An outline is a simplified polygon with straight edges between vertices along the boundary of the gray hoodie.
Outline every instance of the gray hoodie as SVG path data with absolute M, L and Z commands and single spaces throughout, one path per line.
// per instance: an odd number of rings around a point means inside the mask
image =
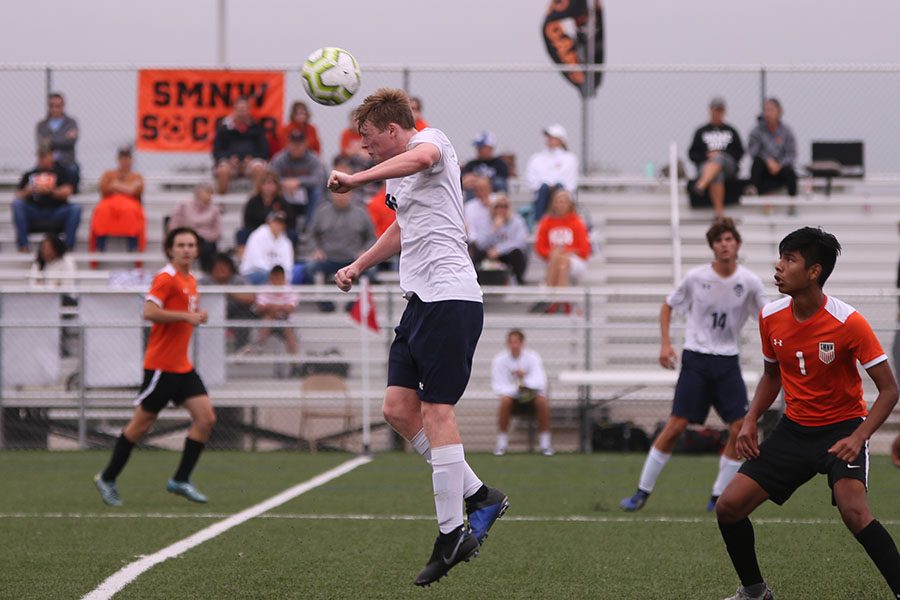
M 36 125 L 36 146 L 49 145 L 53 151 L 55 160 L 65 166 L 71 166 L 76 163 L 75 154 L 75 146 L 78 135 L 78 128 L 76 120 L 64 114 L 59 121 L 58 127 L 52 128 L 50 118 L 45 118 Z M 72 136 L 70 132 L 75 132 Z
M 774 132 L 769 129 L 765 121 L 761 121 L 753 130 L 749 136 L 748 148 L 752 157 L 764 160 L 771 158 L 775 159 L 781 166 L 792 165 L 796 160 L 797 156 L 795 139 L 792 130 L 781 122 Z

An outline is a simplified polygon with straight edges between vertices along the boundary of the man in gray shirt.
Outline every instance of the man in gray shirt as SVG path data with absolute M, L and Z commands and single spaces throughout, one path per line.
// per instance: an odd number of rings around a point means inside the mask
M 77 141 L 79 132 L 76 120 L 64 113 L 65 101 L 62 95 L 58 93 L 53 93 L 48 96 L 48 109 L 46 118 L 36 124 L 36 147 L 49 147 L 53 152 L 55 162 L 65 168 L 68 172 L 73 185 L 73 193 L 77 193 L 80 180 L 80 168 L 76 161 L 75 154 L 75 145 Z
M 311 243 L 314 249 L 311 259 L 306 265 L 304 277 L 306 283 L 314 283 L 317 273 L 322 273 L 326 281 L 331 280 L 337 271 L 351 263 L 375 241 L 374 228 L 368 212 L 352 201 L 352 192 L 330 192 L 331 201 L 324 203 L 318 208 L 308 229 Z
M 287 146 L 272 158 L 271 167 L 280 177 L 286 198 L 294 207 L 296 213 L 304 216 L 304 228 L 308 228 L 313 219 L 316 207 L 324 193 L 326 177 L 325 167 L 317 155 L 308 149 L 304 132 L 294 129 L 289 135 Z

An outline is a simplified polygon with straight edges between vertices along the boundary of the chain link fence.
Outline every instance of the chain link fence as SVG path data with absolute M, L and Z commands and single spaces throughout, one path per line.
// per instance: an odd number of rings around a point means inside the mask
M 785 107 L 785 119 L 797 136 L 800 165 L 809 161 L 812 140 L 862 140 L 865 144 L 866 169 L 869 173 L 884 174 L 897 172 L 894 148 L 900 133 L 900 123 L 890 117 L 900 84 L 900 66 L 600 66 L 605 81 L 595 97 L 586 100 L 560 75 L 563 67 L 497 65 L 493 66 L 363 65 L 363 84 L 357 98 L 343 107 L 312 106 L 312 121 L 318 128 L 327 162 L 337 153 L 339 137 L 359 99 L 381 86 L 403 87 L 422 99 L 425 120 L 449 134 L 463 161 L 473 157 L 471 141 L 484 128 L 498 135 L 498 153 L 514 155 L 521 174 L 529 156 L 543 147 L 542 129 L 551 123 L 562 123 L 570 134 L 570 148 L 580 155 L 586 171 L 593 174 L 647 174 L 667 163 L 665 148 L 672 139 L 686 149 L 695 128 L 707 121 L 707 105 L 712 96 L 723 96 L 728 102 L 727 120 L 737 128 L 745 142 L 761 111 L 762 97 L 776 95 Z M 45 116 L 46 93 L 57 90 L 65 95 L 68 113 L 78 119 L 81 131 L 76 151 L 88 184 L 113 165 L 117 146 L 135 139 L 138 66 L 56 66 L 0 65 L 0 85 L 7 93 L 1 122 L 4 134 L 0 140 L 0 172 L 11 178 L 33 165 L 34 125 Z M 211 159 L 208 155 L 140 152 L 135 165 L 137 170 L 148 173 L 209 170 Z M 286 72 L 285 109 L 296 99 L 305 100 L 298 65 L 252 65 L 253 69 L 280 70 Z
M 347 303 L 355 298 L 325 286 L 295 287 L 303 301 L 288 322 L 228 318 L 229 293 L 247 292 L 249 288 L 201 288 L 201 306 L 210 312 L 210 321 L 196 330 L 192 343 L 193 360 L 208 388 L 219 419 L 209 447 L 249 450 L 302 449 L 382 450 L 398 443 L 381 417 L 380 406 L 386 379 L 386 354 L 405 303 L 394 285 L 373 286 L 380 334 L 361 330 L 346 314 Z M 630 423 L 649 435 L 668 414 L 672 391 L 671 383 L 656 383 L 659 342 L 657 315 L 666 288 L 562 288 L 551 291 L 522 288 L 485 288 L 485 328 L 475 358 L 471 381 L 458 409 L 458 422 L 468 449 L 480 452 L 494 447 L 498 402 L 491 388 L 491 358 L 504 348 L 506 334 L 511 327 L 525 330 L 527 345 L 542 355 L 548 375 L 553 442 L 558 450 L 576 451 L 589 443 L 601 423 Z M 0 290 L 0 447 L 10 449 L 46 448 L 55 449 L 110 447 L 131 414 L 142 378 L 142 358 L 149 326 L 139 318 L 145 289 L 45 292 L 8 287 Z M 889 355 L 896 333 L 897 293 L 834 291 L 868 318 Z M 148 447 L 179 449 L 189 424 L 185 410 L 166 408 L 144 443 Z M 742 366 L 747 374 L 761 372 L 758 335 L 751 321 L 742 335 Z M 619 382 L 588 387 L 560 381 L 560 372 L 591 370 L 615 375 Z M 517 417 L 509 433 L 512 450 L 528 450 L 536 444 L 533 420 Z M 566 304 L 569 314 L 547 315 L 528 312 L 536 301 Z M 279 331 L 292 330 L 299 339 L 299 353 L 288 354 Z M 873 402 L 876 391 L 864 375 L 866 399 Z M 673 324 L 675 344 L 681 344 L 682 322 Z M 888 431 L 896 430 L 900 410 L 889 423 Z M 263 328 L 272 332 L 263 343 L 259 340 Z M 711 427 L 723 427 L 713 416 Z M 334 312 L 321 311 L 333 302 Z

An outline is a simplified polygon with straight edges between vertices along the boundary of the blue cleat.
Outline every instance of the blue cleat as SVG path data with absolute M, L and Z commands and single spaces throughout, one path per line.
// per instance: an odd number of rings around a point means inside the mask
M 619 505 L 623 510 L 630 512 L 640 510 L 645 504 L 650 494 L 642 490 L 638 489 L 634 495 L 622 500 Z
M 207 503 L 207 497 L 196 489 L 192 483 L 188 482 L 175 481 L 174 479 L 170 479 L 167 484 L 166 489 L 171 493 L 182 496 L 193 502 L 200 503 Z
M 715 508 L 718 498 L 718 496 L 714 495 L 712 495 L 709 500 L 706 507 L 706 511 L 708 512 L 712 512 L 716 509 Z
M 471 502 L 467 500 L 466 505 L 469 527 L 473 535 L 480 545 L 484 543 L 490 529 L 497 519 L 502 518 L 509 506 L 509 499 L 502 491 L 489 487 L 487 497 L 481 502 Z
M 100 473 L 99 473 L 94 476 L 94 483 L 101 496 L 102 501 L 106 504 L 112 506 L 122 506 L 123 504 L 122 500 L 120 499 L 116 483 L 114 481 L 108 482 L 103 479 Z

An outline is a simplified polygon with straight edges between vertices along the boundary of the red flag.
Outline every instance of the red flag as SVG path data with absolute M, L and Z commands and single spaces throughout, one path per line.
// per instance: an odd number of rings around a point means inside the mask
M 380 328 L 377 319 L 373 295 L 370 288 L 368 278 L 363 278 L 361 281 L 359 296 L 358 300 L 353 304 L 350 315 L 353 320 L 360 324 L 364 324 L 370 329 L 376 333 L 380 333 Z M 365 324 L 362 320 L 365 319 Z

